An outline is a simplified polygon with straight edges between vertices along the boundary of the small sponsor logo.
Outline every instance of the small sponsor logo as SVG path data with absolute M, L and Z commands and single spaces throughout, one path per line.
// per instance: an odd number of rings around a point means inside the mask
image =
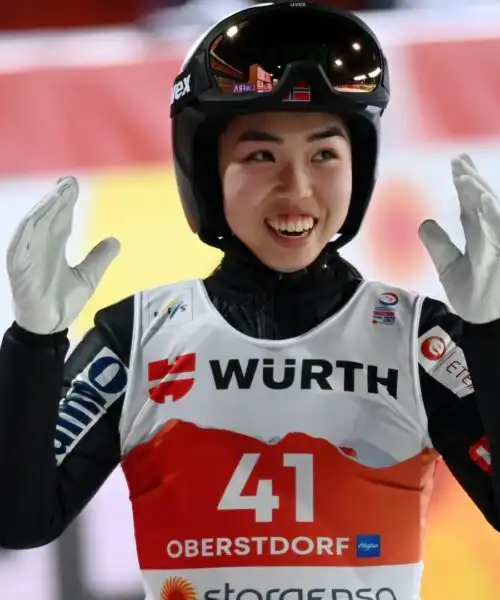
M 442 337 L 438 336 L 429 336 L 422 341 L 421 346 L 421 352 L 425 358 L 431 361 L 437 361 L 441 359 L 446 353 L 446 345 L 445 341 Z
M 356 556 L 359 558 L 377 558 L 381 556 L 381 539 L 380 535 L 358 535 L 356 538 Z
M 162 309 L 153 313 L 153 315 L 155 318 L 159 316 L 166 315 L 168 321 L 172 320 L 177 313 L 181 313 L 186 311 L 187 305 L 181 297 L 176 297 L 171 301 Z
M 383 305 L 384 306 L 394 306 L 398 304 L 399 300 L 398 295 L 392 292 L 386 292 L 381 295 L 379 299 L 379 304 Z
M 469 453 L 472 459 L 481 469 L 491 475 L 491 450 L 489 442 L 486 436 L 483 436 L 480 440 L 471 446 Z
M 175 576 L 173 577 L 169 577 L 163 584 L 160 594 L 160 600 L 198 600 L 198 595 L 196 589 L 190 581 L 182 577 Z
M 372 324 L 393 325 L 395 322 L 395 307 L 399 301 L 397 294 L 390 292 L 386 292 L 380 295 L 373 310 L 372 317 Z

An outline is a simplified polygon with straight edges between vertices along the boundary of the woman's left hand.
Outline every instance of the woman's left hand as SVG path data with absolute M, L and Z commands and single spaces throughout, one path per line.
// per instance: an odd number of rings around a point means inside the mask
M 456 313 L 465 321 L 477 324 L 491 322 L 500 318 L 500 200 L 480 175 L 471 158 L 464 154 L 452 159 L 453 178 L 461 209 L 460 217 L 465 236 L 465 252 L 461 252 L 450 239 L 447 233 L 433 220 L 424 221 L 419 228 L 419 237 L 427 249 L 436 268 L 449 301 Z

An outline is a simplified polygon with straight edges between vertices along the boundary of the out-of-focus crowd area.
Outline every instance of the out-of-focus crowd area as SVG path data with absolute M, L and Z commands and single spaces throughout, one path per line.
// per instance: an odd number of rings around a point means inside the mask
M 107 25 L 146 24 L 154 28 L 171 30 L 193 21 L 198 22 L 204 15 L 212 23 L 215 12 L 223 14 L 257 2 L 253 0 L 182 0 L 83 0 L 79 1 L 57 0 L 0 0 L 0 32 L 31 29 L 56 29 L 68 27 L 82 27 Z M 402 8 L 412 9 L 419 8 L 456 9 L 463 6 L 497 4 L 499 0 L 320 0 L 324 3 L 328 3 L 339 7 L 356 11 L 388 10 Z

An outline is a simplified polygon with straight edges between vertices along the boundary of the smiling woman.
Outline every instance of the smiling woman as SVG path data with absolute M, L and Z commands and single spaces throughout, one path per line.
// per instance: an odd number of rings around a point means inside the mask
M 223 191 L 225 216 L 232 231 L 265 265 L 282 272 L 296 271 L 312 263 L 344 223 L 349 208 L 352 186 L 352 162 L 348 129 L 341 119 L 330 114 L 281 112 L 246 115 L 233 120 L 219 139 L 219 168 Z
M 6 331 L 0 350 L 0 480 L 9 482 L 0 493 L 0 546 L 15 549 L 42 547 L 62 534 L 119 464 L 128 484 L 121 498 L 131 500 L 138 559 L 149 600 L 185 595 L 251 597 L 317 595 L 403 599 L 419 597 L 423 562 L 423 531 L 437 460 L 440 455 L 476 507 L 475 514 L 493 536 L 500 527 L 497 456 L 500 417 L 498 399 L 498 291 L 486 286 L 464 296 L 459 293 L 498 278 L 496 255 L 478 223 L 477 214 L 491 218 L 489 233 L 500 230 L 494 199 L 468 156 L 454 160 L 454 178 L 467 222 L 477 237 L 470 246 L 488 251 L 469 262 L 480 267 L 471 283 L 469 266 L 432 227 L 427 238 L 444 281 L 448 281 L 450 260 L 462 267 L 447 290 L 461 311 L 459 316 L 437 300 L 382 281 L 366 280 L 337 251 L 358 233 L 376 178 L 380 118 L 389 100 L 387 63 L 375 37 L 359 19 L 316 3 L 266 4 L 231 16 L 214 27 L 190 54 L 173 84 L 173 158 L 176 184 L 159 170 L 100 175 L 90 182 L 97 199 L 105 198 L 110 210 L 92 214 L 97 239 L 128 229 L 119 282 L 140 290 L 97 311 L 86 334 L 67 359 L 68 331 L 118 250 L 116 242 L 107 239 L 75 267 L 64 260 L 80 184 L 66 177 L 21 221 L 7 251 L 7 273 L 14 302 L 15 322 Z M 463 546 L 440 547 L 444 558 L 460 549 L 463 570 L 487 559 L 476 529 Z M 197 237 L 179 226 L 183 211 L 198 238 L 224 254 L 219 267 L 202 279 L 209 251 L 191 252 Z M 147 130 L 130 119 L 130 98 L 119 88 L 125 134 L 149 139 Z M 92 559 L 101 563 L 105 538 L 114 533 L 92 519 Z M 455 503 L 442 505 L 447 534 L 465 526 Z M 221 82 L 207 57 L 211 50 L 239 72 Z M 409 160 L 420 178 L 425 170 L 436 204 L 447 205 L 447 187 L 436 188 L 432 172 Z M 307 18 L 315 35 L 301 36 L 308 59 L 305 63 L 289 51 Z M 169 92 L 162 90 L 150 133 L 156 136 Z M 105 92 L 94 96 L 101 120 L 115 125 L 115 109 L 103 119 L 98 98 L 110 98 Z M 117 68 L 106 71 L 104 90 L 117 85 Z M 108 293 L 117 293 L 117 270 L 106 282 Z M 163 85 L 165 73 L 156 71 L 147 82 Z M 106 525 L 118 521 L 115 498 Z M 434 598 L 447 600 L 446 589 L 435 585 Z M 106 138 L 100 127 L 98 149 L 102 153 Z M 487 598 L 475 587 L 469 597 Z M 478 317 L 497 320 L 476 326 Z M 479 305 L 488 290 L 489 305 Z M 364 61 L 353 56 L 363 48 Z

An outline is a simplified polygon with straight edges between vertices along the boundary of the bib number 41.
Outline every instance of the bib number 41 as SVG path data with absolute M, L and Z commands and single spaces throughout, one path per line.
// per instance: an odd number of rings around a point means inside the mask
M 273 483 L 271 479 L 258 479 L 256 493 L 252 495 L 243 495 L 243 491 L 249 480 L 261 456 L 259 453 L 249 453 L 243 455 L 231 477 L 218 505 L 218 510 L 254 510 L 255 522 L 272 522 L 274 511 L 280 507 L 280 497 L 273 493 Z M 295 469 L 295 516 L 296 522 L 314 522 L 314 463 L 312 454 L 284 453 L 283 458 L 283 467 Z

